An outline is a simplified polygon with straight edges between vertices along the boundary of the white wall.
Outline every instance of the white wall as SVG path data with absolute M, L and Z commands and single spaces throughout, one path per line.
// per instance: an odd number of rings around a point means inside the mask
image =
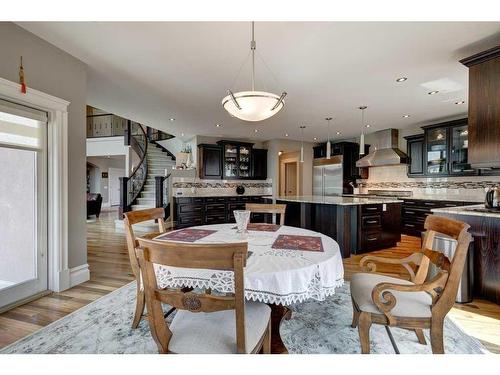
M 302 142 L 283 139 L 275 139 L 263 143 L 263 147 L 268 149 L 267 161 L 268 177 L 272 179 L 273 183 L 273 195 L 279 195 L 279 151 L 285 152 L 300 151 L 301 143 Z M 299 172 L 302 184 L 299 188 L 302 195 L 312 195 L 313 163 L 313 149 L 314 143 L 304 142 L 304 163 L 299 163 Z
M 87 157 L 90 156 L 123 155 L 126 155 L 128 151 L 128 147 L 124 145 L 124 136 L 118 136 L 116 137 L 109 137 L 87 138 L 86 143 L 86 153 Z
M 91 190 L 91 193 L 100 193 L 103 198 L 103 204 L 109 204 L 109 178 L 102 178 L 102 172 L 109 172 L 109 168 L 113 168 L 125 170 L 126 163 L 125 162 L 125 156 L 117 158 L 117 157 L 110 158 L 102 157 L 88 157 L 86 161 L 99 168 L 98 172 L 95 176 L 95 184 L 94 191 Z
M 85 149 L 86 129 L 86 65 L 72 56 L 14 24 L 9 22 L 0 22 L 0 77 L 16 82 L 18 81 L 18 69 L 20 56 L 23 56 L 23 62 L 27 86 L 69 101 L 68 114 L 68 169 L 69 173 L 68 184 L 68 260 L 70 268 L 82 265 L 87 263 L 86 234 L 86 153 Z

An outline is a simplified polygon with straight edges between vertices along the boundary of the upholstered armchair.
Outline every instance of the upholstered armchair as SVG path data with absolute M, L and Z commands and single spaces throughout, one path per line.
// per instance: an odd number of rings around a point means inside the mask
M 469 224 L 437 216 L 431 215 L 427 217 L 424 227 L 426 231 L 421 250 L 403 259 L 386 258 L 368 255 L 361 259 L 360 266 L 370 272 L 354 274 L 351 281 L 351 294 L 353 306 L 353 315 L 352 328 L 358 327 L 362 353 L 370 353 L 369 331 L 372 324 L 379 324 L 389 327 L 394 326 L 414 330 L 420 343 L 427 344 L 422 330 L 430 328 L 432 353 L 444 353 L 443 332 L 443 324 L 446 315 L 454 304 L 468 249 L 472 238 L 468 232 Z M 435 237 L 438 232 L 457 240 L 457 246 L 452 261 L 441 253 L 432 249 Z M 400 264 L 409 272 L 410 281 L 387 276 L 376 273 L 376 263 Z M 431 261 L 439 270 L 437 275 L 430 280 L 426 280 Z M 393 337 L 387 329 L 392 341 Z

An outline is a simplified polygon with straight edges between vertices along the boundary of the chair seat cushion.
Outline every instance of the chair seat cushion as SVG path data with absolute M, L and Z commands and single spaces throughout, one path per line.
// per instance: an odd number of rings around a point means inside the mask
M 196 313 L 184 310 L 178 310 L 169 328 L 172 332 L 172 336 L 169 344 L 169 351 L 176 353 L 213 354 L 224 354 L 237 353 L 236 338 L 236 333 L 235 310 L 228 310 L 209 313 L 200 312 Z M 249 353 L 255 348 L 267 329 L 271 311 L 270 307 L 266 304 L 255 302 L 245 302 L 246 351 Z
M 373 289 L 377 284 L 385 282 L 406 285 L 416 285 L 409 281 L 373 273 L 357 273 L 352 276 L 351 285 L 351 295 L 356 304 L 361 311 L 379 314 L 383 314 L 373 302 L 371 294 Z M 432 297 L 426 292 L 405 292 L 390 290 L 396 299 L 396 306 L 391 310 L 391 314 L 397 317 L 404 317 L 427 318 L 431 317 L 431 313 Z

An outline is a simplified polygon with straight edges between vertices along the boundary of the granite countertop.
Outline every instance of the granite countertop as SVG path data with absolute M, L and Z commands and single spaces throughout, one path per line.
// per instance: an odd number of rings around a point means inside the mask
M 422 200 L 445 201 L 467 202 L 474 203 L 480 203 L 485 199 L 480 198 L 455 194 L 418 194 L 395 196 L 389 195 L 377 195 L 376 190 L 366 194 L 343 194 L 344 197 L 359 197 L 363 195 L 366 195 L 368 198 L 373 197 L 377 198 L 385 196 L 391 198 L 396 198 L 402 200 Z
M 237 197 L 242 196 L 259 196 L 266 197 L 266 196 L 270 197 L 272 195 L 270 194 L 260 194 L 248 192 L 246 192 L 243 194 L 238 194 L 234 192 L 216 192 L 218 193 L 210 192 L 196 192 L 194 193 L 190 192 L 188 193 L 184 193 L 180 195 L 174 195 L 174 198 L 191 197 L 228 197 L 233 196 Z
M 431 209 L 432 212 L 437 214 L 441 213 L 449 215 L 451 214 L 456 215 L 478 216 L 485 217 L 490 217 L 495 218 L 500 220 L 500 210 L 497 212 L 491 212 L 486 210 L 484 204 L 477 205 L 471 205 L 454 207 L 446 208 L 441 208 Z M 478 211 L 475 209 L 481 209 Z
M 328 204 L 335 205 L 357 205 L 372 204 L 395 203 L 402 203 L 402 201 L 397 199 L 388 197 L 389 198 L 364 198 L 354 197 L 332 196 L 312 196 L 274 196 L 273 199 L 291 202 L 308 203 Z
M 476 203 L 483 201 L 483 199 L 478 199 L 474 197 L 470 197 L 456 194 L 416 194 L 406 197 L 402 197 L 399 199 L 409 199 L 424 200 L 447 201 L 467 202 Z

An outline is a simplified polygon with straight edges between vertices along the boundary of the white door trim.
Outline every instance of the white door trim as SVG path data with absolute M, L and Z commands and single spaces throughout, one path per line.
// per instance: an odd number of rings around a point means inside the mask
M 48 157 L 48 237 L 47 241 L 49 262 L 48 267 L 48 288 L 53 291 L 61 291 L 70 287 L 70 271 L 68 267 L 68 138 L 68 114 L 67 109 L 70 102 L 28 87 L 26 94 L 21 93 L 19 84 L 0 77 L 0 98 L 42 110 L 48 112 L 48 137 L 47 141 Z

